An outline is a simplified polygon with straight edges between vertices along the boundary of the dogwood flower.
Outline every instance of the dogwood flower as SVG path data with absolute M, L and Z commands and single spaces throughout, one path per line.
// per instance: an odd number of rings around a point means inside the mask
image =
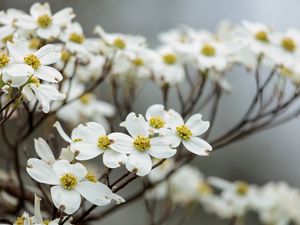
M 61 10 L 53 15 L 52 15 L 50 7 L 48 3 L 40 4 L 42 3 L 36 3 L 31 6 L 30 11 L 30 15 L 23 14 L 19 15 L 16 24 L 19 27 L 26 30 L 36 30 L 37 35 L 42 38 L 46 39 L 55 38 L 60 34 L 61 28 L 67 25 L 75 16 L 72 8 L 66 8 Z
M 163 105 L 159 104 L 154 104 L 148 108 L 145 114 L 145 117 L 147 121 L 149 126 L 149 130 L 150 134 L 152 134 L 159 133 L 162 128 L 168 127 L 166 123 L 167 123 L 167 117 L 168 115 Z
M 26 170 L 33 179 L 41 183 L 52 185 L 51 190 L 51 198 L 56 208 L 61 209 L 68 214 L 72 214 L 79 209 L 81 202 L 81 195 L 90 202 L 96 205 L 101 206 L 108 205 L 113 199 L 118 203 L 125 201 L 121 197 L 115 194 L 105 185 L 99 182 L 92 182 L 86 180 L 87 170 L 81 163 L 70 164 L 67 160 L 59 160 L 54 163 L 52 167 L 43 161 L 38 159 L 31 158 L 28 161 Z
M 163 134 L 168 138 L 170 142 L 172 147 L 178 147 L 182 143 L 186 149 L 193 153 L 198 155 L 205 156 L 209 154 L 212 149 L 211 145 L 204 140 L 198 137 L 199 136 L 207 131 L 210 125 L 209 121 L 202 121 L 202 114 L 196 114 L 192 116 L 188 119 L 186 123 L 184 123 L 183 119 L 180 114 L 173 110 L 169 110 L 168 113 L 169 114 L 168 119 L 168 124 L 171 129 L 163 129 Z
M 40 79 L 45 81 L 52 82 L 59 82 L 62 78 L 62 74 L 54 68 L 47 65 L 53 64 L 58 61 L 61 57 L 61 53 L 57 49 L 55 45 L 48 44 L 39 49 L 38 51 L 34 52 L 29 51 L 20 40 L 15 40 L 14 43 L 7 42 L 7 46 L 8 50 L 12 59 L 16 65 L 23 65 L 27 66 L 27 68 L 31 70 L 31 74 Z
M 169 143 L 167 139 L 163 137 L 151 137 L 149 132 L 147 123 L 142 115 L 136 116 L 135 113 L 130 113 L 126 118 L 125 122 L 123 123 L 131 137 L 127 135 L 121 135 L 119 134 L 115 135 L 115 143 L 112 143 L 110 147 L 116 151 L 123 153 L 130 154 L 126 163 L 126 167 L 129 171 L 134 172 L 140 176 L 144 176 L 151 172 L 152 166 L 152 161 L 150 156 L 161 159 L 164 158 L 169 158 L 176 154 L 176 149 L 170 148 Z
M 88 160 L 96 157 L 103 153 L 103 164 L 110 168 L 115 168 L 120 166 L 124 164 L 127 160 L 126 154 L 117 152 L 111 148 L 111 144 L 118 144 L 118 140 L 114 139 L 116 135 L 118 137 L 124 135 L 120 133 L 115 133 L 107 134 L 104 128 L 101 124 L 94 122 L 89 122 L 86 126 L 80 125 L 75 129 L 80 133 L 80 139 L 72 143 L 70 147 L 75 154 L 75 158 L 78 160 Z

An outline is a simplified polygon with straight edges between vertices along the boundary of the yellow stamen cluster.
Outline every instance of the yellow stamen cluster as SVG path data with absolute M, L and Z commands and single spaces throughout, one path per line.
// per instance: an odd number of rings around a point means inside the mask
M 68 62 L 71 57 L 71 53 L 70 52 L 66 50 L 62 50 L 61 53 L 61 60 L 64 62 Z
M 31 78 L 30 76 L 29 83 L 32 84 L 33 84 L 38 87 L 40 86 L 40 82 L 38 78 L 34 76 L 32 76 Z
M 139 57 L 138 57 L 133 60 L 133 64 L 137 66 L 142 66 L 144 63 L 143 59 Z
M 165 54 L 162 56 L 163 60 L 166 64 L 171 64 L 169 65 L 176 63 L 177 59 L 176 55 L 171 53 L 167 54 Z
M 281 41 L 281 46 L 286 50 L 290 52 L 294 52 L 295 51 L 297 47 L 295 41 L 291 38 L 285 37 L 287 38 L 283 38 Z
M 75 32 L 71 33 L 69 36 L 69 40 L 76 43 L 81 44 L 83 43 L 85 38 L 84 37 L 84 36 Z
M 215 55 L 216 54 L 216 50 L 215 47 L 210 44 L 206 43 L 208 44 L 203 45 L 203 47 L 201 49 L 201 53 L 206 56 L 211 57 Z
M 126 47 L 126 43 L 120 38 L 116 38 L 113 43 L 114 46 L 120 49 L 124 49 Z
M 52 19 L 48 14 L 44 14 L 44 15 L 39 16 L 37 20 L 38 25 L 43 28 L 45 28 L 49 27 L 52 23 Z
M 213 190 L 211 186 L 206 182 L 200 182 L 197 189 L 200 194 L 204 194 L 204 195 L 213 193 Z
M 98 182 L 97 181 L 97 179 L 95 175 L 89 172 L 88 173 L 85 178 L 89 181 L 93 182 L 94 183 Z
M 111 140 L 107 137 L 109 136 L 100 136 L 98 139 L 97 145 L 99 149 L 103 149 L 104 150 L 108 148 L 110 146 L 111 142 Z
M 181 138 L 185 140 L 189 140 L 192 135 L 192 133 L 190 129 L 185 125 L 179 125 L 181 126 L 177 126 L 176 129 L 177 133 Z
M 39 59 L 36 55 L 32 54 L 30 54 L 24 57 L 24 62 L 30 66 L 35 69 L 38 69 L 41 64 L 40 60 Z
M 70 190 L 74 189 L 78 182 L 76 176 L 72 175 L 74 174 L 69 173 L 65 173 L 60 179 L 60 183 L 63 187 L 64 188 L 68 190 Z
M 9 58 L 6 54 L 0 54 L 0 68 L 1 68 L 5 66 L 9 63 L 10 59 Z
M 154 116 L 150 118 L 149 122 L 151 126 L 157 129 L 164 127 L 165 123 L 165 121 L 159 116 Z
M 29 44 L 29 48 L 32 49 L 39 49 L 41 47 L 42 43 L 41 39 L 37 38 L 32 38 L 31 40 L 30 38 Z
M 247 194 L 249 190 L 249 186 L 246 182 L 240 181 L 239 180 L 236 184 L 236 192 L 240 195 L 245 195 Z
M 86 105 L 90 103 L 91 101 L 92 95 L 87 93 L 88 94 L 86 94 L 81 97 L 80 98 L 81 103 L 85 104 Z
M 24 225 L 25 219 L 23 216 L 21 217 L 17 217 L 14 223 L 16 225 Z
M 255 39 L 256 39 L 262 42 L 268 43 L 269 41 L 268 34 L 264 31 L 258 31 L 255 35 Z
M 138 135 L 134 140 L 133 144 L 136 149 L 142 152 L 147 150 L 151 148 L 150 138 L 140 135 Z
M 49 225 L 51 221 L 52 220 L 46 219 L 44 221 L 43 219 L 43 224 L 45 225 Z

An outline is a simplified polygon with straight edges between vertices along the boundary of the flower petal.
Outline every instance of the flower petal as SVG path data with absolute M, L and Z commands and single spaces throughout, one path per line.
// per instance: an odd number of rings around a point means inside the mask
M 129 133 L 132 137 L 135 137 L 139 135 L 144 135 L 142 136 L 148 137 L 149 136 L 148 127 L 146 122 L 143 116 L 140 114 L 139 113 L 138 118 L 135 113 L 131 112 L 133 113 L 128 114 L 125 121 L 126 128 Z
M 24 62 L 24 58 L 29 52 L 29 51 L 21 41 L 17 40 L 15 40 L 14 43 L 8 42 L 7 43 L 7 47 L 9 51 L 11 57 L 13 57 L 17 62 L 22 63 Z
M 176 154 L 177 150 L 175 149 L 170 148 L 168 143 L 167 138 L 163 137 L 157 137 L 151 139 L 151 147 L 148 151 L 147 149 L 147 153 L 156 158 L 169 158 Z
M 56 83 L 62 80 L 63 78 L 62 74 L 57 70 L 56 69 L 49 66 L 46 66 L 42 65 L 36 70 L 35 70 L 34 74 L 39 78 L 46 81 L 50 82 L 54 82 Z
M 202 115 L 200 114 L 196 114 L 192 116 L 187 120 L 186 125 L 192 132 L 193 136 L 198 136 L 202 134 L 207 131 L 210 125 L 210 123 L 211 122 L 202 120 Z
M 61 54 L 59 50 L 56 45 L 51 44 L 47 44 L 39 49 L 36 53 L 36 55 L 39 59 L 42 65 L 49 65 L 55 63 L 60 60 Z
M 79 193 L 75 190 L 67 190 L 60 186 L 55 186 L 51 188 L 51 195 L 53 203 L 58 210 L 60 207 L 64 207 L 64 212 L 68 214 L 72 214 L 79 209 L 81 202 L 81 197 Z
M 128 170 L 132 172 L 136 172 L 137 175 L 142 176 L 149 174 L 152 168 L 152 161 L 149 155 L 145 152 L 142 152 L 136 151 L 129 155 L 127 162 L 126 163 L 126 167 Z
M 70 173 L 77 177 L 77 178 L 79 181 L 83 179 L 87 174 L 87 170 L 86 169 L 83 165 L 79 163 L 71 164 L 66 160 L 57 160 L 53 165 L 53 169 L 57 176 L 60 177 L 67 173 Z
M 123 153 L 120 153 L 110 149 L 108 149 L 104 152 L 103 157 L 103 161 L 104 165 L 108 167 L 109 168 L 115 168 L 119 167 L 124 164 L 126 163 L 127 159 L 127 155 Z
M 109 139 L 112 140 L 112 144 L 110 145 L 110 149 L 111 148 L 116 151 L 120 153 L 125 153 L 129 154 L 133 152 L 134 150 L 133 143 L 133 139 L 128 135 L 122 133 L 116 132 L 108 135 Z
M 94 143 L 89 143 L 84 141 L 80 141 L 71 144 L 71 151 L 74 152 L 76 156 L 74 157 L 78 160 L 88 160 L 94 158 L 98 156 L 104 152 L 105 151 L 101 149 Z
M 167 115 L 166 122 L 167 120 L 166 126 L 171 128 L 171 129 L 175 130 L 177 126 L 181 125 L 185 124 L 184 123 L 183 119 L 179 113 L 174 110 L 171 109 L 167 111 Z
M 55 160 L 53 153 L 46 141 L 42 138 L 37 138 L 39 139 L 34 139 L 35 150 L 38 156 L 44 161 L 49 164 L 51 164 L 56 161 Z
M 198 137 L 191 137 L 189 141 L 187 141 L 183 140 L 182 142 L 186 149 L 193 153 L 201 156 L 205 156 L 209 155 L 209 151 L 213 150 L 212 149 L 212 147 L 209 143 Z
M 76 189 L 82 196 L 92 203 L 99 206 L 103 206 L 109 204 L 113 198 L 118 203 L 125 201 L 121 197 L 117 195 L 112 193 L 112 191 L 105 185 L 99 182 L 95 183 L 88 181 L 82 181 L 84 182 L 80 182 Z
M 55 185 L 59 184 L 59 179 L 51 167 L 51 166 L 42 160 L 32 158 L 27 161 L 27 165 L 26 170 L 31 177 L 35 180 L 41 183 L 49 184 L 51 185 Z
M 164 111 L 164 106 L 160 104 L 155 104 L 151 106 L 147 109 L 147 110 L 145 114 L 146 119 L 149 120 L 150 120 L 151 117 L 155 116 L 159 116 L 163 118 L 164 118 L 165 110 Z

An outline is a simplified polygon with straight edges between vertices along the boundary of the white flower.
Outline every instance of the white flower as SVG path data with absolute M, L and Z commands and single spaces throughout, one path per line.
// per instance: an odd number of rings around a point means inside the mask
M 128 132 L 131 136 L 126 135 L 122 134 L 115 135 L 115 143 L 112 143 L 110 147 L 116 151 L 121 153 L 125 153 L 130 154 L 126 163 L 126 167 L 129 171 L 134 172 L 140 176 L 144 176 L 151 172 L 152 166 L 152 161 L 150 156 L 157 158 L 169 158 L 176 154 L 176 149 L 170 148 L 167 138 L 161 137 L 155 137 L 151 138 L 148 128 L 148 125 L 142 115 L 136 116 L 135 113 L 131 113 L 127 116 L 124 124 Z
M 95 122 L 89 122 L 86 126 L 80 125 L 76 128 L 77 132 L 80 133 L 78 141 L 72 142 L 70 148 L 75 154 L 75 158 L 78 160 L 88 160 L 96 157 L 103 154 L 103 164 L 110 168 L 115 168 L 120 166 L 126 163 L 127 159 L 126 154 L 117 152 L 111 148 L 111 144 L 115 144 L 118 145 L 118 140 L 115 139 L 116 135 L 118 137 L 124 135 L 120 133 L 115 133 L 107 134 L 103 126 Z
M 99 35 L 105 42 L 108 45 L 114 49 L 119 51 L 130 50 L 138 49 L 146 45 L 146 42 L 144 37 L 140 36 L 136 36 L 128 35 L 117 33 L 106 33 L 103 29 L 103 28 L 98 25 L 98 26 L 95 27 L 95 33 Z
M 16 25 L 26 30 L 36 30 L 37 35 L 42 38 L 46 39 L 55 38 L 60 34 L 61 28 L 67 25 L 75 16 L 72 8 L 66 8 L 61 10 L 53 15 L 52 15 L 50 7 L 48 3 L 40 4 L 42 3 L 36 3 L 31 6 L 30 11 L 30 15 L 22 14 L 18 16 L 18 20 L 16 21 Z
M 7 42 L 7 45 L 10 55 L 14 61 L 17 66 L 21 65 L 19 64 L 27 66 L 28 69 L 31 69 L 31 74 L 42 80 L 50 82 L 58 82 L 62 80 L 62 74 L 54 68 L 47 65 L 56 63 L 60 59 L 61 55 L 60 51 L 58 51 L 56 46 L 49 44 L 44 46 L 37 51 L 32 53 L 29 49 L 25 47 L 21 40 L 15 40 L 14 43 Z
M 81 195 L 90 202 L 96 205 L 102 206 L 109 204 L 113 200 L 120 202 L 124 201 L 120 196 L 113 194 L 109 188 L 103 184 L 99 182 L 91 182 L 86 180 L 87 171 L 85 167 L 79 163 L 71 164 L 65 160 L 59 160 L 54 163 L 52 167 L 43 161 L 38 159 L 31 158 L 28 161 L 26 170 L 31 177 L 35 180 L 41 183 L 52 185 L 51 190 L 51 194 L 52 200 L 56 208 L 60 208 L 64 210 L 64 212 L 68 214 L 72 214 L 79 209 L 81 202 Z
M 168 119 L 168 124 L 170 127 L 170 129 L 164 129 L 163 134 L 168 138 L 170 142 L 172 147 L 178 147 L 182 141 L 182 143 L 186 149 L 193 153 L 198 155 L 205 156 L 209 154 L 212 149 L 211 145 L 204 140 L 198 137 L 202 134 L 207 131 L 210 125 L 209 121 L 202 121 L 202 114 L 196 114 L 192 116 L 188 119 L 186 123 L 184 123 L 183 119 L 180 114 L 179 114 L 173 110 L 169 110 L 168 113 L 169 114 Z
M 157 83 L 162 85 L 165 84 L 175 85 L 175 84 L 179 83 L 184 80 L 185 75 L 184 68 L 181 61 L 175 51 L 170 47 L 165 46 L 158 49 L 158 54 L 155 61 L 153 63 L 153 70 L 155 79 Z
M 65 95 L 59 92 L 55 86 L 50 84 L 41 84 L 38 78 L 32 76 L 29 80 L 28 84 L 23 88 L 22 92 L 27 99 L 27 100 L 31 102 L 35 102 L 37 100 L 41 106 L 44 113 L 48 113 L 50 110 L 50 103 L 53 101 L 60 101 L 64 99 Z
M 167 123 L 167 117 L 168 115 L 163 105 L 159 104 L 154 104 L 148 108 L 145 114 L 145 117 L 147 121 L 149 126 L 149 130 L 150 134 L 160 133 L 160 130 L 163 128 L 168 127 L 166 123 Z

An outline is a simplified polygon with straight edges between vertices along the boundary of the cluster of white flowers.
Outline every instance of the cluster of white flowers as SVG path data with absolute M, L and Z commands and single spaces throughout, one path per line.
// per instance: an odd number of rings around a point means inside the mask
M 161 183 L 152 190 L 147 193 L 147 198 L 162 200 L 166 198 L 171 198 L 172 202 L 179 205 L 186 206 L 190 204 L 201 204 L 205 211 L 212 213 L 223 219 L 243 219 L 248 212 L 256 212 L 262 224 L 287 225 L 291 223 L 300 224 L 299 212 L 300 208 L 300 190 L 294 188 L 283 182 L 270 182 L 262 186 L 250 184 L 244 181 L 238 181 L 232 182 L 216 177 L 206 177 L 195 167 L 189 165 L 185 165 L 179 169 L 165 181 Z M 174 168 L 174 163 L 171 159 L 166 161 L 160 166 L 154 169 L 149 175 L 149 179 L 153 183 L 164 179 L 166 175 Z

